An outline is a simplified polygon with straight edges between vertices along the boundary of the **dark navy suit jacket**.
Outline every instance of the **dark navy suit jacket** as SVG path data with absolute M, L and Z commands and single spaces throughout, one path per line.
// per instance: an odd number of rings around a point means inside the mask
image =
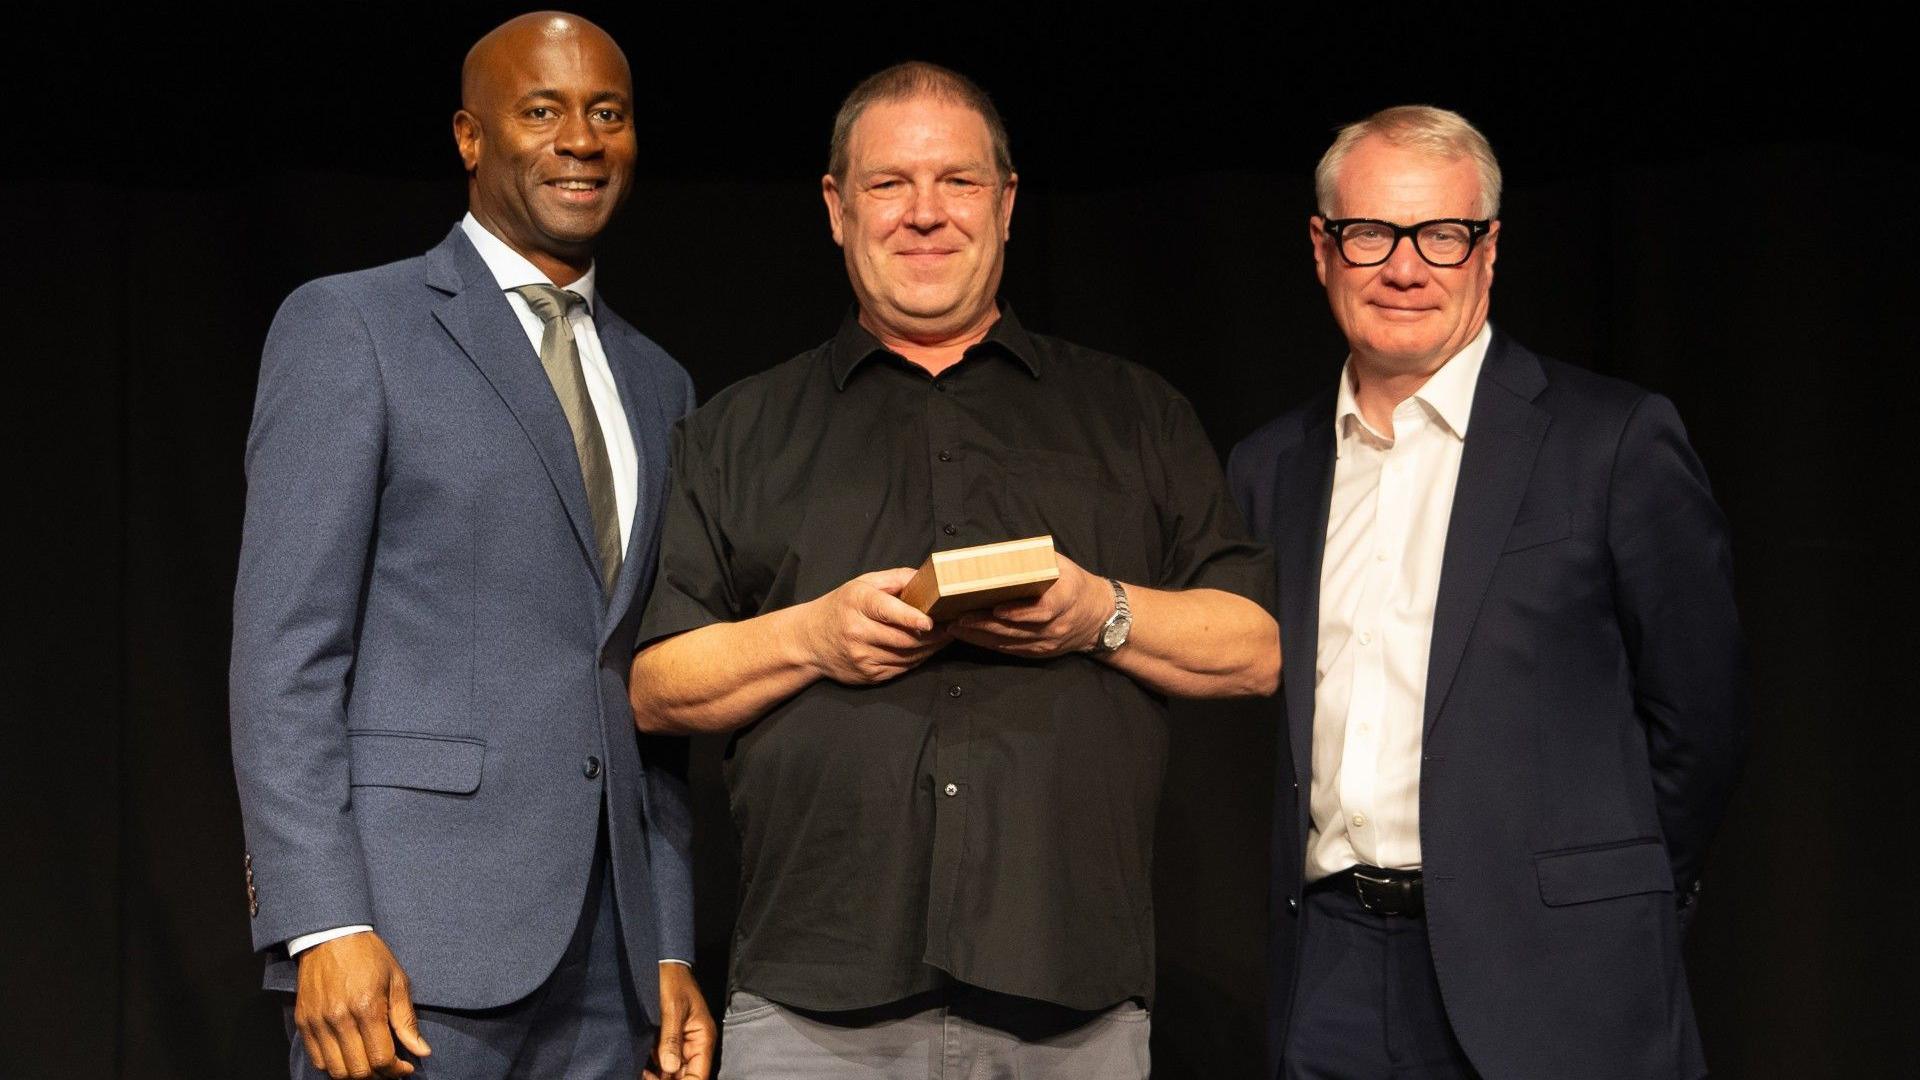
M 1734 606 L 1727 527 L 1674 408 L 1663 397 L 1534 354 L 1496 329 L 1476 389 L 1439 581 L 1424 709 L 1420 826 L 1430 947 L 1449 1021 L 1470 1060 L 1488 1080 L 1687 1080 L 1705 1071 L 1681 957 L 1683 913 L 1744 755 L 1748 724 L 1744 649 Z M 1281 740 L 1273 838 L 1269 1065 L 1277 1068 L 1292 996 L 1309 803 L 1320 578 L 1334 459 L 1335 386 L 1256 431 L 1233 450 L 1229 482 L 1255 533 L 1277 547 L 1286 735 Z
M 280 308 L 266 343 L 247 454 L 248 497 L 236 595 L 230 691 L 233 744 L 254 892 L 253 944 L 268 954 L 267 987 L 292 990 L 296 973 L 281 944 L 303 933 L 367 922 L 392 946 L 421 1004 L 472 1009 L 504 1005 L 536 989 L 564 952 L 584 905 L 603 802 L 621 926 L 637 993 L 657 1018 L 659 957 L 693 958 L 693 927 L 684 741 L 637 739 L 626 691 L 634 635 L 654 571 L 671 425 L 693 407 L 692 384 L 679 365 L 600 302 L 593 313 L 641 462 L 637 504 L 628 549 L 611 597 L 603 589 L 588 503 L 568 422 L 524 330 L 482 258 L 458 227 L 426 256 L 304 284 Z

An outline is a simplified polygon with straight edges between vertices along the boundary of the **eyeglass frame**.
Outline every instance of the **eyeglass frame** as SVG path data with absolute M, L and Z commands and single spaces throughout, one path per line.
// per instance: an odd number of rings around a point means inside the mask
M 1357 268 L 1383 265 L 1391 259 L 1402 238 L 1410 240 L 1417 255 L 1431 267 L 1452 269 L 1464 265 L 1472 256 L 1479 240 L 1490 233 L 1494 219 L 1438 218 L 1403 226 L 1386 220 L 1366 218 L 1332 218 L 1320 213 L 1321 228 L 1333 241 L 1336 251 L 1348 266 Z M 1467 249 L 1458 262 L 1440 263 L 1427 256 L 1418 241 L 1418 231 L 1435 224 L 1455 224 L 1464 226 L 1469 230 Z M 1341 233 L 1347 226 L 1369 224 L 1385 227 L 1393 233 L 1392 241 L 1382 258 L 1370 262 L 1356 262 L 1346 254 Z

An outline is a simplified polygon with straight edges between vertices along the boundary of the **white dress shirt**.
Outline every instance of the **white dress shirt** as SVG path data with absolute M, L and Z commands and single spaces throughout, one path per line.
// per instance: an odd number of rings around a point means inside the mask
M 587 387 L 609 454 L 623 549 L 629 540 L 637 498 L 638 476 L 637 453 L 613 377 L 591 314 L 595 302 L 594 281 L 597 267 L 590 267 L 580 279 L 562 287 L 581 296 L 587 303 L 572 309 L 568 314 Z M 538 367 L 544 324 L 523 297 L 509 290 L 528 284 L 556 285 L 544 273 L 490 232 L 469 212 L 459 225 L 480 254 L 518 318 L 533 348 L 528 361 Z M 296 936 L 287 943 L 290 957 L 328 940 L 373 929 L 367 925 L 352 925 Z
M 1336 460 L 1321 575 L 1310 791 L 1311 822 L 1305 873 L 1310 882 L 1357 864 L 1404 869 L 1420 869 L 1419 796 L 1424 699 L 1434 612 L 1444 549 L 1473 398 L 1492 333 L 1486 324 L 1475 338 L 1393 411 L 1391 439 L 1370 428 L 1356 406 L 1351 358 L 1342 374 L 1336 409 Z
M 572 309 L 568 316 L 573 331 L 588 393 L 601 427 L 609 455 L 623 551 L 628 543 L 637 499 L 638 475 L 637 455 L 619 393 L 591 315 L 596 302 L 594 283 L 597 267 L 591 267 L 576 282 L 559 286 L 583 297 L 587 304 Z M 531 342 L 533 361 L 537 367 L 544 324 L 520 295 L 509 290 L 529 284 L 557 285 L 530 262 L 490 232 L 469 212 L 460 225 L 483 258 L 519 319 Z

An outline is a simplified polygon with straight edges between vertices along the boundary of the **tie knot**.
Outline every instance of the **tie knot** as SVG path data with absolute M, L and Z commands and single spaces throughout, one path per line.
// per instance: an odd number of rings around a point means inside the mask
M 533 312 L 545 323 L 549 323 L 562 316 L 576 306 L 584 305 L 584 299 L 577 294 L 551 285 L 529 284 L 512 290 L 524 298 Z

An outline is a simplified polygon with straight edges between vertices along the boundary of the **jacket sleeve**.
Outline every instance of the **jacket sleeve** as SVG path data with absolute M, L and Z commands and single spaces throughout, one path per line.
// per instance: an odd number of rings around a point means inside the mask
M 647 829 L 651 878 L 659 924 L 660 958 L 694 962 L 696 949 L 692 857 L 692 820 L 688 775 L 690 742 L 685 736 L 640 735 L 640 749 L 646 764 L 649 815 Z M 695 396 L 690 378 L 680 371 L 681 419 L 692 412 Z M 680 448 L 677 427 L 672 461 L 669 465 L 669 485 L 678 485 Z
M 1659 816 L 1679 897 L 1686 902 L 1697 886 L 1705 849 L 1721 821 L 1748 747 L 1750 719 L 1746 653 L 1735 607 L 1728 529 L 1676 411 L 1665 398 L 1650 394 L 1639 401 L 1623 429 L 1610 480 L 1607 537 L 1614 568 L 1614 598 L 1623 642 L 1631 665 L 1636 712 L 1644 724 Z
M 291 294 L 276 316 L 266 342 L 245 458 L 247 497 L 235 595 L 230 675 L 230 715 L 234 761 L 256 901 L 252 936 L 255 949 L 267 949 L 307 932 L 374 921 L 349 787 L 345 708 L 377 514 L 384 443 L 384 401 L 372 338 L 356 306 L 333 285 L 321 280 Z

